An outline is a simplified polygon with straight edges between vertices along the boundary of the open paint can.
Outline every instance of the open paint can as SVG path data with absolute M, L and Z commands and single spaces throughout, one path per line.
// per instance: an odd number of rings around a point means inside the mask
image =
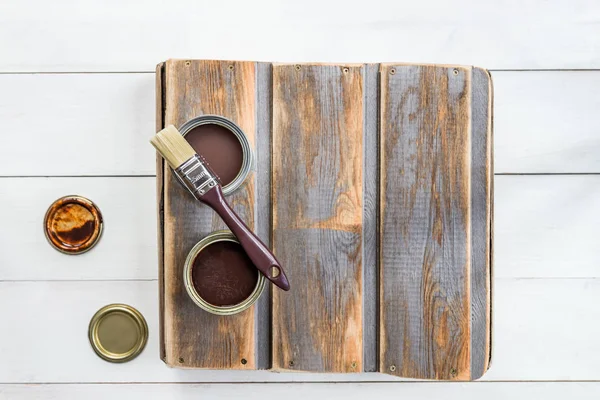
M 191 299 L 201 308 L 211 313 L 219 315 L 230 315 L 239 313 L 253 305 L 260 296 L 266 285 L 266 279 L 254 265 L 234 235 L 228 230 L 214 232 L 204 238 L 191 249 L 187 257 L 184 268 L 184 284 Z
M 239 126 L 229 119 L 215 115 L 202 115 L 186 122 L 179 130 L 198 154 L 204 157 L 213 171 L 219 177 L 224 195 L 228 195 L 240 187 L 250 172 L 252 163 L 252 151 L 248 138 Z

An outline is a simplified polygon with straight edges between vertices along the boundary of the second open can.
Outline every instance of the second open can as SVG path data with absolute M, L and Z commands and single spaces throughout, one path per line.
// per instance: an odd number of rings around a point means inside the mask
M 255 267 L 234 235 L 228 230 L 214 232 L 199 241 L 189 252 L 185 262 L 183 279 L 186 290 L 191 299 L 201 308 L 211 313 L 219 315 L 230 315 L 239 313 L 251 307 L 261 295 L 266 285 L 266 279 Z

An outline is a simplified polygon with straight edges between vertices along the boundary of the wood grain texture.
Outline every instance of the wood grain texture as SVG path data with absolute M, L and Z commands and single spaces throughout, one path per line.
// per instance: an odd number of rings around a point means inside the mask
M 492 232 L 493 167 L 492 150 L 492 85 L 491 78 L 488 72 L 480 68 L 473 68 L 471 86 L 471 269 L 470 274 L 471 296 L 471 379 L 476 379 L 482 376 L 488 369 L 491 356 L 491 271 L 492 261 L 491 246 L 493 241 Z
M 167 364 L 181 367 L 255 369 L 255 307 L 234 316 L 216 316 L 202 310 L 194 304 L 187 294 L 183 282 L 183 267 L 189 250 L 202 238 L 213 231 L 227 228 L 213 210 L 194 199 L 174 177 L 165 165 L 164 186 L 165 197 L 164 206 L 164 338 Z M 235 121 L 246 134 L 253 149 L 255 142 L 255 63 L 247 62 L 170 60 L 165 63 L 165 125 L 172 124 L 178 127 L 191 118 L 204 114 L 217 114 Z M 250 228 L 254 230 L 255 202 L 255 179 L 253 171 L 241 188 L 227 198 L 229 203 Z
M 361 259 L 362 225 L 363 93 L 363 65 L 274 65 L 273 70 L 273 158 L 272 162 L 273 208 L 273 249 L 287 272 L 293 289 L 289 293 L 273 290 L 273 369 L 285 369 L 330 372 L 358 372 L 362 370 L 362 263 Z
M 466 380 L 471 378 L 471 216 L 471 68 L 436 66 L 384 65 L 381 69 L 380 259 L 380 371 L 412 378 Z

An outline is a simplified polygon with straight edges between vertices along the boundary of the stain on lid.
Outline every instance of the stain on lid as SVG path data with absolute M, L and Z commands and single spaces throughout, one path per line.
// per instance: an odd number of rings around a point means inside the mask
M 100 309 L 91 319 L 88 332 L 90 343 L 96 354 L 105 360 L 111 362 L 119 363 L 129 361 L 138 356 L 143 350 L 146 344 L 148 337 L 148 327 L 144 317 L 139 311 L 132 307 L 124 304 L 110 304 Z
M 46 236 L 51 245 L 58 250 L 64 253 L 71 254 L 79 254 L 89 250 L 97 243 L 100 238 L 102 232 L 103 224 L 102 216 L 98 207 L 90 200 L 84 197 L 72 195 L 63 197 L 57 200 L 51 205 L 46 213 L 44 221 L 44 228 Z

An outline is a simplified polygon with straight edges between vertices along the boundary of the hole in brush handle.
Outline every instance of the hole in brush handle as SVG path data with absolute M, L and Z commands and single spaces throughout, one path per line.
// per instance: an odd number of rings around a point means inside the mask
M 281 271 L 279 267 L 274 265 L 271 265 L 269 273 L 270 273 L 270 277 L 275 278 L 276 278 L 280 275 Z

